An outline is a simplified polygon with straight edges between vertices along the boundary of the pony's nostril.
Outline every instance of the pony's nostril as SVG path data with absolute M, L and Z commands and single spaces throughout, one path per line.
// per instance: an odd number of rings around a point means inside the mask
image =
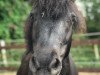
M 56 58 L 51 62 L 50 67 L 55 69 L 59 67 L 60 66 L 60 62 L 59 59 Z
M 32 62 L 35 66 L 36 62 L 36 60 L 33 56 L 32 58 Z
M 32 62 L 33 66 L 37 69 L 39 69 L 39 64 L 35 57 L 32 57 Z

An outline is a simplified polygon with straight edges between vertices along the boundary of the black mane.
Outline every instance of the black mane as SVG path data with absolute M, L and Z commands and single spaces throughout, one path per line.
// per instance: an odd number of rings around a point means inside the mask
M 68 3 L 69 0 L 34 0 L 33 5 L 34 9 L 32 10 L 37 10 L 35 11 L 39 14 L 37 15 L 43 15 L 43 17 L 55 19 L 59 19 L 61 17 L 65 16 L 67 14 L 68 10 L 68 5 L 69 1 Z

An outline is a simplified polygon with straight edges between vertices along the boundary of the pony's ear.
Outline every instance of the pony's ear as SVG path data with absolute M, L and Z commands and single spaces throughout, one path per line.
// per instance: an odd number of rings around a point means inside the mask
M 85 33 L 87 29 L 86 24 L 85 17 L 83 17 L 83 13 L 82 15 L 81 11 L 78 10 L 77 13 L 78 20 L 78 24 L 76 32 L 79 33 Z
M 76 18 L 77 16 L 77 25 L 75 24 L 77 34 L 78 33 L 85 33 L 87 29 L 86 24 L 85 17 L 83 17 L 83 13 L 82 15 L 81 11 L 78 10 L 78 8 L 73 0 L 71 1 L 70 1 L 69 5 L 70 3 L 70 7 L 72 11 L 73 13 L 74 11 Z

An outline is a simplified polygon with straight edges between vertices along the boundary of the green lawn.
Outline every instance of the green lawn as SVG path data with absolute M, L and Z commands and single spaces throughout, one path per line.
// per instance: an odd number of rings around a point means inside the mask
M 72 48 L 71 49 L 71 54 L 75 62 L 78 67 L 83 67 L 87 68 L 85 67 L 92 68 L 90 67 L 96 68 L 100 68 L 100 57 L 99 60 L 96 59 L 93 47 L 91 46 L 86 46 L 82 47 L 84 46 L 78 46 L 80 47 Z M 100 53 L 100 45 L 99 47 L 99 55 Z

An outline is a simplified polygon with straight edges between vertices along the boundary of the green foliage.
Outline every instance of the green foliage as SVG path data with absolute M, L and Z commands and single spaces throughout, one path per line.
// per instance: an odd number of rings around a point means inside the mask
M 24 34 L 23 29 L 25 21 L 30 11 L 30 6 L 28 4 L 27 0 L 0 0 L 0 39 L 11 39 L 9 31 L 9 27 L 12 25 L 16 26 L 16 30 L 14 34 L 15 34 L 15 39 L 20 39 L 24 37 Z M 87 28 L 88 32 L 100 32 L 100 24 L 99 26 L 100 22 L 100 0 L 79 0 L 84 3 L 84 4 L 86 8 L 87 18 L 86 22 L 87 20 Z
M 10 39 L 9 33 L 10 35 L 9 31 L 9 27 L 12 25 L 16 26 L 16 28 L 15 35 L 16 39 L 23 38 L 23 33 L 24 35 L 23 31 L 23 27 L 27 16 L 30 10 L 30 8 L 28 4 L 29 3 L 23 0 L 0 0 L 0 39 Z
M 86 9 L 87 21 L 88 32 L 100 32 L 100 0 L 79 0 L 84 3 Z

